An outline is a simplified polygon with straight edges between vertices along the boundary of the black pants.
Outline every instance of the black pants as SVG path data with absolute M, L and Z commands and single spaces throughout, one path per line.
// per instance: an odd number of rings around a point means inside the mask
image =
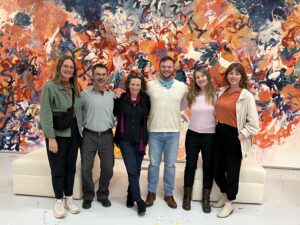
M 81 137 L 79 133 L 76 119 L 75 119 L 71 128 L 71 137 L 57 137 L 55 138 L 57 142 L 58 148 L 57 153 L 53 153 L 49 151 L 49 139 L 46 138 L 46 145 L 48 157 L 49 162 L 51 171 L 52 179 L 52 183 L 56 199 L 60 199 L 64 196 L 72 196 L 73 194 L 74 179 L 76 170 L 76 164 L 78 153 L 78 149 L 80 145 L 81 141 Z
M 224 124 L 218 123 L 216 130 L 216 143 L 214 153 L 214 178 L 219 188 L 222 193 L 226 193 L 228 200 L 235 200 L 238 192 L 239 177 L 242 157 L 241 147 L 240 142 L 238 138 L 238 133 L 237 128 Z
M 83 193 L 83 200 L 93 200 L 95 195 L 94 188 L 94 183 L 92 177 L 92 171 L 94 164 L 94 160 L 97 152 L 100 159 L 100 171 L 99 188 L 97 192 L 97 199 L 102 200 L 107 199 L 109 195 L 109 189 L 108 189 L 110 181 L 113 175 L 114 157 L 114 147 L 113 136 L 112 132 L 100 135 L 84 130 L 83 133 L 83 139 L 81 149 L 81 159 L 82 171 Z
M 203 162 L 203 189 L 211 189 L 213 182 L 213 168 L 212 166 L 213 158 L 214 134 L 198 133 L 192 130 L 188 130 L 186 136 L 185 146 L 186 150 L 186 163 L 184 175 L 184 187 L 192 187 L 194 183 L 195 170 L 197 169 L 198 156 L 201 149 L 202 160 Z
M 137 202 L 141 200 L 142 200 L 140 190 L 139 180 L 140 178 L 141 166 L 144 156 L 139 154 L 138 151 L 138 145 L 132 144 L 126 141 L 122 140 L 121 140 L 120 144 L 120 148 L 122 153 L 122 155 L 126 168 L 128 176 L 129 185 L 127 190 L 129 195 L 131 195 L 133 201 Z

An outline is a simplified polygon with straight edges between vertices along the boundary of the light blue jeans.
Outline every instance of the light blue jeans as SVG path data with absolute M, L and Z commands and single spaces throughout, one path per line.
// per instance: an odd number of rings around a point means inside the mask
M 156 194 L 159 178 L 159 174 L 160 164 L 162 160 L 162 154 L 164 161 L 164 176 L 163 174 L 164 192 L 165 196 L 173 196 L 175 173 L 175 161 L 177 158 L 178 149 L 179 141 L 179 132 L 149 132 L 149 149 L 150 163 L 148 171 L 148 191 Z

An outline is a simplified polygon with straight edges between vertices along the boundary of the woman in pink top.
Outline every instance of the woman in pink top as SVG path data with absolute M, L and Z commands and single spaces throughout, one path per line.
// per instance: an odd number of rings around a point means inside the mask
M 187 210 L 191 210 L 191 194 L 194 181 L 194 177 L 197 166 L 198 156 L 201 149 L 203 165 L 203 180 L 202 203 L 202 208 L 205 213 L 209 213 L 211 211 L 210 202 L 210 195 L 213 182 L 212 165 L 213 149 L 215 128 L 216 124 L 215 119 L 215 110 L 214 106 L 215 98 L 215 94 L 213 86 L 211 82 L 211 77 L 209 73 L 205 68 L 194 70 L 193 79 L 194 81 L 192 87 L 189 91 L 186 98 L 184 99 L 183 106 L 189 106 L 191 113 L 189 128 L 187 132 L 185 145 L 186 151 L 186 164 L 184 178 L 184 186 L 183 209 Z

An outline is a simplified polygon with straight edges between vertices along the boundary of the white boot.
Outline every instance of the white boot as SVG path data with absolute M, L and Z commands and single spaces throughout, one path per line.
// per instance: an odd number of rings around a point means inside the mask
M 233 212 L 234 208 L 233 204 L 232 202 L 228 202 L 226 201 L 224 206 L 223 208 L 218 215 L 219 218 L 223 218 L 227 217 Z
M 73 196 L 66 196 L 65 207 L 70 213 L 75 214 L 79 213 L 80 212 L 80 208 L 77 206 L 72 197 Z
M 224 206 L 225 204 L 225 199 L 226 199 L 224 194 L 222 194 L 217 202 L 212 203 L 211 206 L 215 208 L 220 208 Z
M 64 204 L 63 200 L 59 199 L 57 199 L 55 203 L 54 210 L 54 216 L 59 219 L 63 218 L 65 217 L 65 213 Z

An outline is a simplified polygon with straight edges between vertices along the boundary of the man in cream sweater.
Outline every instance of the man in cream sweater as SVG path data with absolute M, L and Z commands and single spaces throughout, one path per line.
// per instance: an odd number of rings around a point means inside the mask
M 170 208 L 176 208 L 177 206 L 176 202 L 173 197 L 175 173 L 175 161 L 177 158 L 179 139 L 180 123 L 180 104 L 188 89 L 187 85 L 174 79 L 173 72 L 174 74 L 175 62 L 171 57 L 167 56 L 161 59 L 159 64 L 160 74 L 156 80 L 150 81 L 147 85 L 147 93 L 150 97 L 151 106 L 148 129 L 149 133 L 149 147 L 150 163 L 148 171 L 148 193 L 146 203 L 148 207 L 152 206 L 154 201 L 155 200 L 159 177 L 159 170 L 163 154 L 164 164 L 164 175 L 163 179 L 164 185 L 164 199 Z

